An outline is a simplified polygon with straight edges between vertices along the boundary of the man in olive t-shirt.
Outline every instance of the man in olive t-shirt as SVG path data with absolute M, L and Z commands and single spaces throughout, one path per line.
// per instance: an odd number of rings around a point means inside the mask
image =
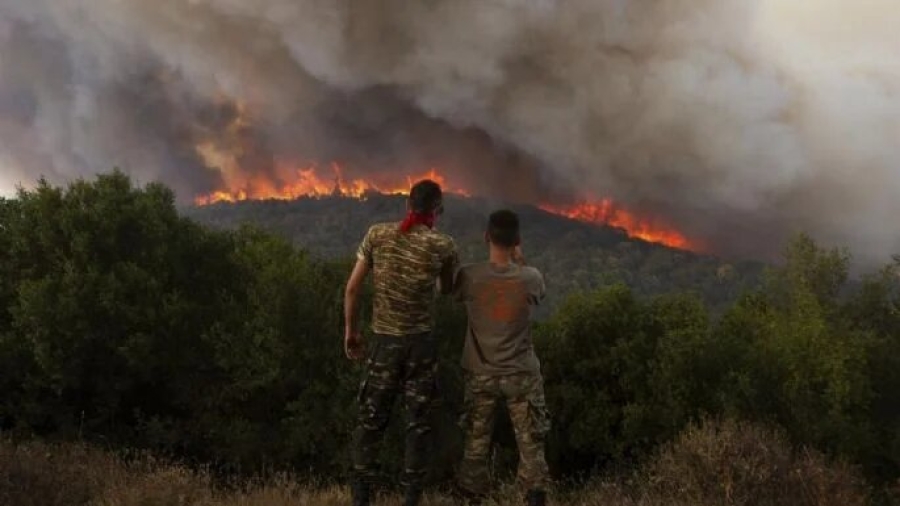
M 358 395 L 358 421 L 353 437 L 354 480 L 352 489 L 354 506 L 369 506 L 371 499 L 370 487 L 375 479 L 378 447 L 389 421 L 390 412 L 396 398 L 402 394 L 407 413 L 403 483 L 406 488 L 405 506 L 419 505 L 428 459 L 428 449 L 431 430 L 431 407 L 436 393 L 437 345 L 431 333 L 436 284 L 440 278 L 442 292 L 449 292 L 458 263 L 455 245 L 449 236 L 434 230 L 435 220 L 442 210 L 442 191 L 437 183 L 425 179 L 413 186 L 410 192 L 407 218 L 401 222 L 377 224 L 371 227 L 359 247 L 357 262 L 347 284 L 345 299 L 345 353 L 352 360 L 366 359 L 366 370 Z M 373 315 L 371 344 L 365 346 L 357 323 L 358 299 L 365 279 L 371 270 L 373 277 Z
M 489 493 L 490 483 L 488 460 L 497 401 L 506 401 L 515 432 L 520 454 L 518 478 L 526 492 L 528 505 L 541 506 L 545 504 L 549 474 L 544 454 L 544 440 L 549 428 L 549 418 L 545 404 L 540 364 L 533 348 L 531 333 L 532 308 L 541 301 L 545 293 L 543 277 L 537 269 L 524 265 L 520 247 L 519 219 L 513 211 L 501 210 L 490 215 L 486 238 L 490 246 L 490 261 L 466 266 L 458 273 L 454 288 L 457 298 L 465 302 L 469 322 L 464 347 L 462 365 L 466 373 L 465 399 L 466 411 L 466 438 L 463 461 L 459 473 L 459 485 L 464 495 L 475 501 Z

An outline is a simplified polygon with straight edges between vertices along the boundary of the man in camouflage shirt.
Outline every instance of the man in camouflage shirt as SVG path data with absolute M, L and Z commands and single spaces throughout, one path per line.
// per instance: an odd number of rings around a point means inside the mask
M 390 412 L 396 397 L 402 392 L 407 413 L 404 484 L 406 488 L 406 506 L 414 506 L 419 503 L 426 471 L 431 431 L 431 406 L 436 393 L 437 345 L 432 335 L 432 311 L 438 279 L 442 292 L 450 292 L 458 260 L 455 244 L 450 237 L 433 229 L 435 218 L 442 210 L 442 193 L 439 184 L 425 179 L 412 187 L 408 201 L 408 214 L 404 222 L 378 224 L 371 227 L 358 250 L 358 259 L 347 285 L 345 299 L 345 353 L 353 360 L 367 359 L 366 370 L 358 396 L 358 422 L 353 439 L 353 461 L 354 467 L 353 506 L 370 505 L 370 488 L 376 472 L 377 447 L 389 422 Z M 371 342 L 364 346 L 357 322 L 358 299 L 364 280 L 371 270 L 374 284 L 374 305 Z
M 527 504 L 531 506 L 545 506 L 549 474 L 544 452 L 544 441 L 549 428 L 549 418 L 545 403 L 540 365 L 533 348 L 531 333 L 532 308 L 545 296 L 544 278 L 536 268 L 525 266 L 520 247 L 519 219 L 513 211 L 501 210 L 490 215 L 486 237 L 490 250 L 490 261 L 464 266 L 457 276 L 455 290 L 457 297 L 466 304 L 469 324 L 464 346 L 462 365 L 466 373 L 465 394 L 466 413 L 464 427 L 466 434 L 464 453 L 458 479 L 463 496 L 475 504 L 489 492 L 490 480 L 488 461 L 497 405 L 500 400 L 506 403 L 514 429 L 520 455 L 518 478 L 526 493 Z

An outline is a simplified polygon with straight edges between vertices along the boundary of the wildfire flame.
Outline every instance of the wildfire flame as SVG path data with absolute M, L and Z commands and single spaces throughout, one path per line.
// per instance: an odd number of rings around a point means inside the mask
M 405 194 L 415 181 L 429 178 L 440 184 L 445 191 L 469 197 L 468 191 L 450 185 L 444 176 L 433 168 L 421 174 L 409 174 L 404 178 L 389 174 L 371 176 L 366 179 L 346 178 L 344 169 L 338 163 L 331 163 L 329 169 L 324 169 L 315 164 L 296 163 L 279 159 L 270 170 L 256 170 L 246 167 L 245 157 L 254 153 L 256 146 L 254 136 L 248 134 L 254 122 L 253 114 L 243 102 L 233 101 L 236 116 L 220 131 L 198 131 L 198 135 L 204 139 L 195 145 L 195 151 L 207 167 L 216 168 L 223 178 L 223 185 L 226 189 L 195 197 L 194 202 L 199 206 L 225 202 L 235 202 L 247 200 L 291 200 L 303 197 L 339 196 L 361 198 L 370 192 L 386 194 Z M 228 98 L 223 96 L 222 101 L 229 102 Z
M 247 170 L 244 156 L 253 152 L 253 137 L 246 135 L 253 122 L 253 115 L 246 105 L 238 101 L 234 103 L 236 115 L 222 131 L 199 131 L 204 140 L 195 146 L 196 152 L 208 167 L 215 167 L 222 175 L 226 189 L 195 197 L 195 204 L 201 206 L 224 202 L 235 202 L 249 200 L 291 200 L 303 197 L 317 197 L 336 196 L 360 198 L 371 192 L 386 194 L 407 194 L 414 182 L 423 179 L 430 179 L 440 184 L 444 191 L 470 197 L 468 190 L 451 185 L 447 178 L 435 168 L 419 174 L 409 174 L 405 178 L 394 173 L 369 175 L 364 179 L 345 177 L 345 171 L 337 162 L 330 165 L 330 175 L 323 177 L 327 170 L 315 165 L 277 161 L 271 172 Z M 566 206 L 547 204 L 539 206 L 542 210 L 588 223 L 623 228 L 630 236 L 676 248 L 694 250 L 701 249 L 679 232 L 650 219 L 640 217 L 607 199 Z M 223 96 L 223 101 L 230 100 Z
M 472 196 L 465 190 L 448 184 L 447 178 L 435 169 L 398 180 L 378 182 L 371 180 L 345 178 L 343 169 L 337 164 L 332 164 L 330 168 L 332 175 L 329 179 L 319 176 L 321 170 L 314 165 L 289 171 L 296 175 L 294 180 L 277 187 L 267 180 L 250 180 L 245 186 L 225 191 L 219 191 L 196 197 L 196 205 L 203 206 L 221 202 L 235 202 L 249 200 L 291 200 L 303 197 L 319 197 L 334 196 L 362 198 L 369 192 L 406 195 L 414 182 L 423 179 L 431 179 L 438 183 L 448 192 L 464 196 Z M 680 232 L 649 219 L 639 217 L 608 199 L 603 199 L 596 202 L 586 202 L 567 206 L 544 204 L 539 206 L 542 210 L 583 222 L 621 228 L 630 236 L 680 249 L 699 250 L 697 246 Z
M 248 200 L 291 200 L 303 197 L 318 197 L 335 196 L 361 198 L 368 193 L 393 194 L 407 194 L 411 186 L 417 181 L 424 179 L 430 179 L 438 183 L 449 193 L 465 196 L 471 196 L 465 190 L 448 185 L 446 178 L 433 168 L 424 173 L 407 175 L 402 181 L 393 180 L 389 177 L 382 177 L 382 181 L 358 179 L 348 179 L 344 177 L 344 172 L 338 164 L 332 164 L 330 169 L 334 175 L 330 178 L 324 178 L 320 176 L 321 169 L 311 166 L 289 170 L 279 170 L 281 174 L 287 173 L 295 175 L 293 180 L 278 186 L 265 179 L 252 179 L 240 187 L 229 190 L 222 190 L 195 197 L 195 204 L 200 206 L 223 202 L 236 202 Z
M 629 236 L 639 238 L 649 242 L 659 243 L 674 248 L 690 250 L 700 249 L 681 233 L 649 219 L 641 218 L 617 205 L 609 199 L 603 199 L 597 202 L 586 202 L 574 205 L 562 206 L 545 204 L 539 206 L 542 210 L 584 222 L 617 227 L 625 230 Z

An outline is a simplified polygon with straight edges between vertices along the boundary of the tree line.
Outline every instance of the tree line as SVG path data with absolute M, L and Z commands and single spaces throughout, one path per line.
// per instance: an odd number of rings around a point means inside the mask
M 0 427 L 6 437 L 80 438 L 119 448 L 145 448 L 239 474 L 281 468 L 328 478 L 344 477 L 360 370 L 343 358 L 341 346 L 342 290 L 350 260 L 323 258 L 296 248 L 283 238 L 249 227 L 222 232 L 201 225 L 179 214 L 172 191 L 159 183 L 138 187 L 121 173 L 117 172 L 57 188 L 45 182 L 0 203 Z M 625 468 L 643 460 L 694 421 L 719 416 L 778 424 L 795 443 L 812 446 L 857 464 L 874 480 L 896 480 L 900 465 L 900 261 L 851 283 L 848 251 L 821 247 L 802 235 L 788 245 L 782 262 L 766 271 L 763 283 L 723 310 L 712 311 L 707 302 L 691 292 L 642 298 L 623 285 L 570 294 L 536 330 L 536 347 L 543 364 L 553 425 L 548 455 L 556 476 L 572 478 L 602 468 Z M 438 306 L 437 331 L 443 346 L 434 480 L 450 477 L 460 452 L 461 377 L 457 365 L 465 323 L 463 309 L 446 300 Z M 508 423 L 499 425 L 498 469 L 508 470 L 515 457 Z M 394 425 L 384 452 L 388 467 L 400 465 L 399 426 Z

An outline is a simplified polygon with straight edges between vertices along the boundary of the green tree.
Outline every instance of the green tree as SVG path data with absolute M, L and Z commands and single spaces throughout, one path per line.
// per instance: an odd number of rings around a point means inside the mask
M 688 422 L 713 403 L 708 397 L 710 384 L 714 384 L 717 364 L 713 361 L 707 314 L 701 301 L 692 295 L 663 297 L 648 304 L 639 301 L 627 287 L 619 285 L 607 289 L 570 297 L 551 320 L 541 328 L 538 346 L 544 368 L 548 400 L 554 419 L 551 454 L 557 468 L 566 471 L 586 470 L 605 463 L 626 461 L 642 456 L 657 444 L 673 436 Z
M 768 272 L 766 285 L 758 292 L 747 296 L 728 311 L 715 332 L 724 348 L 739 352 L 731 354 L 733 365 L 720 394 L 728 411 L 747 417 L 774 420 L 788 429 L 796 440 L 856 456 L 862 447 L 870 443 L 869 407 L 872 396 L 872 387 L 868 372 L 871 335 L 840 316 L 841 301 L 839 295 L 847 279 L 848 255 L 843 251 L 822 249 L 805 236 L 800 236 L 788 246 L 784 265 Z
M 702 415 L 719 412 L 721 407 L 715 393 L 726 371 L 727 363 L 722 360 L 723 351 L 712 335 L 709 312 L 701 298 L 695 294 L 677 294 L 655 298 L 647 308 L 653 342 L 652 357 L 646 367 L 646 379 L 637 379 L 636 383 L 644 385 L 638 408 L 631 415 L 633 437 L 638 440 L 643 437 L 646 444 L 654 445 L 670 439 L 678 433 L 690 422 L 696 422 Z
M 224 375 L 220 388 L 204 405 L 216 414 L 210 417 L 207 430 L 216 435 L 216 446 L 230 449 L 233 453 L 218 455 L 233 462 L 245 461 L 257 465 L 266 461 L 289 462 L 302 467 L 313 467 L 324 472 L 334 472 L 345 465 L 345 449 L 355 412 L 351 409 L 356 382 L 356 368 L 344 359 L 340 332 L 342 288 L 348 265 L 319 261 L 296 249 L 284 240 L 254 229 L 246 228 L 234 233 L 236 270 L 233 274 L 242 287 L 241 297 L 206 337 L 214 348 L 213 359 Z
M 77 181 L 64 191 L 41 182 L 35 191 L 18 193 L 16 213 L 5 223 L 11 242 L 8 253 L 19 274 L 15 298 L 10 305 L 12 332 L 7 347 L 28 349 L 34 369 L 25 372 L 21 387 L 34 402 L 4 407 L 6 417 L 14 416 L 32 426 L 65 432 L 107 430 L 114 426 L 125 426 L 143 411 L 160 411 L 162 406 L 174 407 L 184 391 L 178 380 L 205 366 L 199 338 L 215 311 L 220 284 L 216 266 L 228 246 L 221 238 L 178 216 L 171 190 L 154 183 L 143 189 L 133 188 L 127 177 L 117 171 L 92 183 Z
M 872 418 L 872 444 L 861 459 L 875 476 L 882 479 L 895 477 L 900 470 L 900 257 L 895 257 L 893 262 L 874 274 L 864 277 L 860 287 L 846 302 L 842 310 L 842 318 L 852 323 L 854 327 L 872 335 L 872 344 L 869 351 L 869 366 L 868 375 L 872 384 L 871 414 Z

